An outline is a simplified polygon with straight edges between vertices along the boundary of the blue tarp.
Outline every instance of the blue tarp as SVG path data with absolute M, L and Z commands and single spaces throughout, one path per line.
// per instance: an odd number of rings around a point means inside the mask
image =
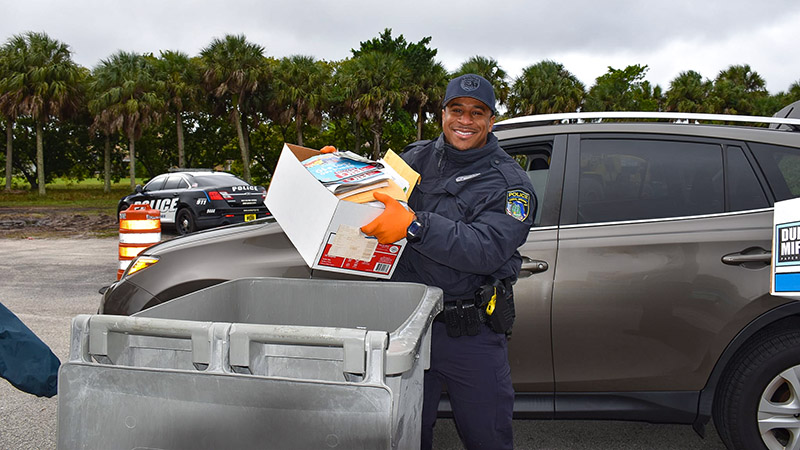
M 39 396 L 51 397 L 57 394 L 57 379 L 60 362 L 47 345 L 43 342 L 13 313 L 0 303 L 0 375 L 20 390 Z

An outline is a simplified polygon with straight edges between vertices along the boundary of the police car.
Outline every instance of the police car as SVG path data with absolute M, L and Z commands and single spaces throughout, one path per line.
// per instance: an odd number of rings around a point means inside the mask
M 151 180 L 143 187 L 137 186 L 135 192 L 121 199 L 118 205 L 118 213 L 132 205 L 144 204 L 161 211 L 161 224 L 174 224 L 177 232 L 182 235 L 199 230 L 230 224 L 245 222 L 270 216 L 264 202 L 266 191 L 264 187 L 251 185 L 230 173 L 207 170 L 208 171 L 194 169 L 158 175 Z

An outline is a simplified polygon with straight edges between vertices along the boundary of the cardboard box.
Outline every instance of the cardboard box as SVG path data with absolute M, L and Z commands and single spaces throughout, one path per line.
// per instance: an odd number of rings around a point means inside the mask
M 383 212 L 383 205 L 379 203 L 356 203 L 339 199 L 317 180 L 300 162 L 320 153 L 315 150 L 291 144 L 285 144 L 280 156 L 268 190 L 265 202 L 270 211 L 310 268 L 377 278 L 390 278 L 407 242 L 403 240 L 388 245 L 378 244 L 376 239 L 365 237 L 358 229 L 374 219 Z
M 774 224 L 771 291 L 772 295 L 782 296 L 800 299 L 800 197 L 775 203 L 774 208 Z

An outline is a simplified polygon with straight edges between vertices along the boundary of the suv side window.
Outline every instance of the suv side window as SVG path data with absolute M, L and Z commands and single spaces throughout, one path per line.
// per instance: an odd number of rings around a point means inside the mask
M 739 211 L 769 207 L 770 206 L 758 180 L 741 147 L 737 146 L 727 146 L 726 153 L 727 165 L 726 173 L 727 183 L 728 211 Z
M 717 213 L 724 212 L 723 173 L 722 149 L 720 145 L 705 143 L 648 139 L 611 139 L 587 138 L 580 141 L 580 168 L 578 194 L 578 223 L 587 223 L 662 218 Z
M 769 184 L 776 201 L 780 201 L 800 197 L 800 151 L 794 148 L 758 143 L 748 143 Z

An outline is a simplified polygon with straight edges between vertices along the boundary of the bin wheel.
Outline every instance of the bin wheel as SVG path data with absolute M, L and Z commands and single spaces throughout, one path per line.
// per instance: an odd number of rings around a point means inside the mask
M 176 224 L 177 232 L 181 235 L 185 235 L 196 231 L 196 225 L 194 217 L 192 213 L 189 209 L 185 208 L 181 208 L 177 213 L 176 218 Z

